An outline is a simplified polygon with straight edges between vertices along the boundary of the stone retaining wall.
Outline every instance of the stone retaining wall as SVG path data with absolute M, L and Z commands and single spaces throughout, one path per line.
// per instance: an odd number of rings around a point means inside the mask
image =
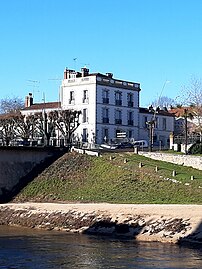
M 12 196 L 13 191 L 17 190 L 18 186 L 21 188 L 25 184 L 30 181 L 54 161 L 65 153 L 67 149 L 51 148 L 45 147 L 41 148 L 37 147 L 0 147 L 0 201 L 4 201 L 10 200 L 10 195 Z
M 142 155 L 149 158 L 157 160 L 169 162 L 180 165 L 189 166 L 197 169 L 202 170 L 202 157 L 200 156 L 183 155 L 171 154 L 155 152 L 138 152 L 139 155 Z

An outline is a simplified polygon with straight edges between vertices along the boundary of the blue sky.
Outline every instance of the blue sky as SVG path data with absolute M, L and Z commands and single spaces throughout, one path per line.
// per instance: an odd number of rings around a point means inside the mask
M 34 92 L 35 102 L 41 102 L 44 94 L 47 101 L 57 101 L 60 81 L 63 77 L 63 71 L 65 67 L 79 69 L 85 65 L 93 72 L 112 72 L 115 78 L 141 83 L 140 106 L 146 106 L 161 94 L 173 98 L 181 94 L 181 86 L 188 85 L 192 75 L 202 79 L 202 0 L 104 0 L 100 1 L 90 0 L 79 0 L 75 1 L 67 0 L 0 0 L 0 99 L 7 97 L 17 96 L 24 99 L 28 92 Z M 166 84 L 162 92 L 163 85 L 167 79 L 171 82 Z

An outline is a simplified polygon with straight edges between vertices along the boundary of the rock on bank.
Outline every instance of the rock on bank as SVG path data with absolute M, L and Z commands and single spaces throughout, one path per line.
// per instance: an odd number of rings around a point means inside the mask
M 147 205 L 125 204 L 112 204 L 102 203 L 98 204 L 94 203 L 84 204 L 42 203 L 10 203 L 0 205 L 0 225 L 12 225 L 23 226 L 33 228 L 64 230 L 68 232 L 73 232 L 93 234 L 101 234 L 115 236 L 126 236 L 131 237 L 137 240 L 169 242 L 176 243 L 191 242 L 202 243 L 202 205 Z

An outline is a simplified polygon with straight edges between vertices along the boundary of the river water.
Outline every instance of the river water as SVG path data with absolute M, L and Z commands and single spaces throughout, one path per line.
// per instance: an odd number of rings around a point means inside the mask
M 105 269 L 112 268 L 116 269 L 131 268 L 137 269 L 156 268 L 175 269 L 173 268 L 194 269 L 202 269 L 202 249 L 194 247 L 181 247 L 177 245 L 152 242 L 136 242 L 135 240 L 121 239 L 123 240 L 108 237 L 92 236 L 50 231 L 41 231 L 30 229 L 19 228 L 0 226 L 0 269 L 50 269 L 62 269 L 66 268 L 77 269 Z

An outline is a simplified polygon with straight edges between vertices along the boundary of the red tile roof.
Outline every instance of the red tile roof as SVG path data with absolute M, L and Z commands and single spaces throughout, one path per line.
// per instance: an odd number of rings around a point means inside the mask
M 56 109 L 61 108 L 61 102 L 50 102 L 46 103 L 37 103 L 32 105 L 28 107 L 26 107 L 23 109 L 21 110 L 32 110 L 47 109 Z
M 173 108 L 168 111 L 171 113 L 176 117 L 182 117 L 184 115 L 185 111 L 185 109 L 190 112 L 194 111 L 193 110 L 193 108 L 191 107 L 182 107 L 178 108 Z

